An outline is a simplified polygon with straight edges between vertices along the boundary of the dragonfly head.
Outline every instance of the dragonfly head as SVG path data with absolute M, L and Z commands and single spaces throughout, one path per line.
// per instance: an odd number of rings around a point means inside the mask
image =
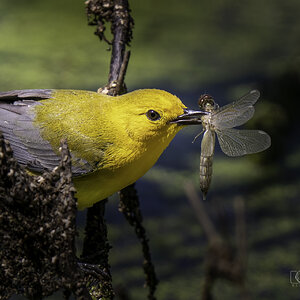
M 219 106 L 218 105 L 214 100 L 212 96 L 208 94 L 205 94 L 201 95 L 198 101 L 198 104 L 200 109 L 207 112 L 211 112 L 217 109 L 218 109 Z
M 184 109 L 184 114 L 180 115 L 171 121 L 169 122 L 171 123 L 175 123 L 179 125 L 199 125 L 202 123 L 201 118 L 203 116 L 208 114 L 209 113 L 201 110 L 196 110 Z

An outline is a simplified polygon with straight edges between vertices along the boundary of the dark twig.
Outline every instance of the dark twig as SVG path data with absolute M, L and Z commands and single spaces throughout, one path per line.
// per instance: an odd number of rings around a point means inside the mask
M 118 79 L 117 80 L 117 84 L 115 90 L 115 91 L 117 95 L 122 94 L 127 92 L 127 89 L 124 81 L 128 65 L 130 56 L 130 51 L 125 51 L 124 58 L 121 67 Z
M 125 49 L 130 42 L 132 37 L 133 18 L 130 15 L 129 5 L 127 0 L 86 0 L 87 13 L 89 20 L 89 24 L 98 26 L 95 33 L 102 39 L 108 42 L 112 47 L 112 51 L 108 84 L 104 88 L 100 88 L 97 92 L 114 96 L 122 94 L 126 92 L 126 88 L 124 80 L 130 56 L 130 52 Z M 108 261 L 108 252 L 110 247 L 107 240 L 107 230 L 104 218 L 105 205 L 106 201 L 102 201 L 88 209 L 88 215 L 86 227 L 86 235 L 82 257 L 86 261 L 98 264 L 105 272 L 109 274 L 109 280 L 104 281 L 99 279 L 101 282 L 100 291 L 99 296 L 103 295 L 109 299 L 113 299 L 113 293 Z M 113 37 L 113 41 L 109 43 L 104 34 L 105 30 L 105 22 L 111 22 L 111 30 Z
M 117 81 L 110 82 L 108 85 L 102 88 L 99 88 L 97 92 L 100 93 L 107 94 L 113 96 L 115 96 L 123 94 L 127 92 L 127 89 L 125 84 L 124 81 L 128 65 L 130 56 L 130 51 L 126 51 L 124 56 L 124 60 L 123 61 L 120 69 L 120 73 L 118 78 Z
M 72 175 L 70 154 L 64 141 L 62 145 L 61 150 L 62 159 L 60 165 L 51 172 L 38 176 L 31 176 L 16 162 L 8 142 L 4 140 L 1 135 L 0 140 L 0 256 L 0 299 L 7 299 L 13 294 L 22 294 L 31 299 L 40 299 L 51 294 L 61 288 L 73 293 L 78 299 L 90 299 L 81 271 L 78 267 L 75 252 L 75 243 L 76 227 L 75 223 L 76 203 L 74 196 L 75 191 L 71 179 Z
M 86 226 L 85 231 L 85 237 L 83 245 L 83 249 L 81 257 L 83 262 L 92 264 L 96 264 L 107 276 L 99 275 L 97 284 L 99 284 L 98 288 L 92 290 L 90 289 L 92 295 L 98 299 L 102 298 L 105 299 L 112 299 L 114 295 L 112 284 L 112 280 L 110 272 L 110 267 L 108 261 L 108 254 L 111 247 L 110 246 L 107 239 L 107 229 L 104 217 L 106 200 L 96 203 L 93 207 L 88 209 L 87 216 Z M 94 287 L 94 284 L 89 285 Z
M 216 229 L 213 223 L 207 213 L 201 199 L 197 194 L 194 185 L 188 181 L 185 185 L 186 193 L 200 223 L 201 224 L 209 242 L 205 262 L 205 279 L 202 292 L 202 300 L 212 300 L 213 298 L 212 292 L 215 281 L 219 278 L 226 279 L 240 286 L 243 294 L 241 299 L 248 299 L 248 295 L 245 289 L 246 257 L 246 232 L 245 225 L 244 204 L 241 198 L 235 200 L 236 222 L 236 247 L 233 247 L 226 237 L 219 233 Z
M 220 241 L 221 237 L 218 233 L 213 223 L 206 212 L 205 208 L 202 201 L 199 198 L 197 194 L 193 184 L 191 182 L 187 182 L 184 186 L 189 201 L 194 210 L 195 214 L 205 233 L 210 242 L 212 243 L 216 241 Z
M 121 68 L 124 58 L 125 49 L 126 43 L 128 46 L 132 38 L 132 34 L 133 20 L 130 14 L 129 4 L 127 0 L 114 0 L 114 7 L 112 17 L 112 25 L 111 30 L 113 35 L 112 52 L 110 67 L 109 82 L 110 83 L 118 80 Z
M 88 24 L 92 26 L 96 26 L 96 29 L 95 34 L 101 39 L 99 40 L 103 40 L 106 42 L 110 45 L 113 43 L 107 39 L 105 35 L 105 29 L 106 31 L 105 22 L 110 22 L 114 4 L 112 0 L 87 0 L 86 2 L 85 0 L 86 7 L 86 11 L 88 18 Z
M 108 90 L 108 94 L 114 96 L 126 92 L 126 87 L 124 83 L 124 79 L 130 55 L 130 51 L 125 51 L 126 38 L 130 41 L 131 37 L 131 32 L 126 34 L 126 27 L 128 30 L 128 25 L 123 26 L 122 16 L 126 16 L 128 14 L 123 11 L 129 12 L 129 9 L 127 0 L 116 0 L 116 11 L 117 21 L 114 23 L 122 26 L 117 26 L 111 31 L 115 32 L 113 43 L 112 56 L 110 67 L 110 72 Z M 158 282 L 153 264 L 152 263 L 148 241 L 145 230 L 142 224 L 142 215 L 139 206 L 139 201 L 136 189 L 133 184 L 120 191 L 120 200 L 119 209 L 124 215 L 130 225 L 134 226 L 136 234 L 141 243 L 144 257 L 143 267 L 146 278 L 146 284 L 149 288 L 148 299 L 155 299 L 154 295 Z M 133 21 L 129 15 L 129 21 L 127 24 L 133 25 Z
M 120 200 L 119 209 L 124 215 L 130 225 L 134 226 L 136 234 L 141 243 L 144 257 L 144 261 L 143 266 L 146 277 L 146 284 L 149 288 L 148 299 L 154 300 L 155 299 L 154 295 L 158 282 L 155 272 L 154 265 L 152 264 L 150 250 L 148 243 L 149 240 L 146 236 L 146 232 L 142 224 L 142 217 L 141 212 L 139 206 L 139 201 L 136 190 L 133 185 L 131 185 L 121 190 L 120 195 Z
M 86 1 L 89 20 L 91 25 L 97 25 L 96 34 L 102 39 L 107 40 L 104 34 L 105 30 L 104 22 L 112 22 L 111 31 L 113 35 L 113 41 L 108 43 L 112 46 L 112 51 L 108 84 L 103 88 L 101 88 L 97 91 L 112 96 L 116 96 L 127 92 L 124 80 L 130 56 L 130 52 L 126 50 L 126 46 L 130 43 L 132 36 L 133 19 L 130 15 L 129 5 L 127 0 L 89 0 Z M 133 184 L 120 192 L 120 209 L 130 224 L 135 227 L 135 231 L 142 244 L 144 259 L 144 271 L 146 275 L 146 283 L 150 288 L 148 299 L 154 299 L 154 293 L 158 282 L 151 259 L 148 242 L 142 222 L 142 218 L 137 193 Z M 87 233 L 86 241 L 89 240 L 90 234 L 95 233 L 95 228 L 89 233 Z M 104 211 L 104 202 L 98 204 L 102 206 Z M 102 246 L 107 242 L 101 241 Z M 104 221 L 101 226 L 105 225 Z M 88 223 L 90 222 L 88 217 Z
M 100 39 L 106 40 L 112 47 L 112 51 L 109 76 L 108 85 L 102 92 L 108 93 L 109 90 L 115 88 L 118 80 L 120 79 L 120 72 L 124 59 L 126 45 L 129 45 L 132 38 L 132 30 L 134 23 L 130 13 L 129 5 L 127 0 L 87 0 L 86 3 L 87 13 L 90 25 L 96 25 L 96 35 L 98 35 Z M 106 29 L 105 26 L 105 22 L 111 23 L 111 32 L 113 36 L 112 42 L 108 41 L 104 34 Z M 119 94 L 119 91 L 114 90 L 113 92 L 109 92 L 109 94 L 114 96 Z M 118 82 L 122 84 L 122 80 Z

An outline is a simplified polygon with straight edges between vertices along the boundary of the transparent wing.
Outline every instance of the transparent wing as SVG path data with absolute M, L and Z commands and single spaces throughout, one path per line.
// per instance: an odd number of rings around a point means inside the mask
M 211 119 L 211 123 L 217 128 L 221 129 L 226 128 L 230 128 L 241 125 L 245 123 L 250 119 L 251 119 L 254 113 L 254 108 L 253 106 L 259 98 L 260 94 L 258 90 L 253 90 L 238 100 L 222 107 L 215 113 L 213 113 Z
M 271 143 L 271 139 L 269 135 L 263 131 L 257 130 L 244 130 L 230 129 L 226 129 L 221 131 L 217 130 L 216 131 L 219 143 L 222 150 L 226 155 L 231 156 L 240 156 L 248 154 L 257 153 L 262 151 L 270 147 Z

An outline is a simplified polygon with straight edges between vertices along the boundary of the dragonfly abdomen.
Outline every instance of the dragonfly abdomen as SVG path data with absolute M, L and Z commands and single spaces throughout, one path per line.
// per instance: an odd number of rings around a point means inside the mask
M 212 177 L 212 172 L 213 156 L 203 156 L 201 153 L 200 160 L 200 167 L 199 171 L 200 183 L 200 188 L 202 192 L 203 196 L 203 200 L 207 199 L 206 198 L 207 192 L 208 192 Z

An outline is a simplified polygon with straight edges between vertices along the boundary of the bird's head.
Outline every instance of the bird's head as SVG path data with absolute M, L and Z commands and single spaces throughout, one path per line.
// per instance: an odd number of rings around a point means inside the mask
M 141 142 L 153 139 L 164 143 L 164 141 L 169 143 L 179 130 L 185 125 L 197 124 L 201 126 L 201 121 L 200 117 L 206 112 L 198 111 L 188 110 L 185 105 L 181 102 L 179 98 L 163 90 L 151 89 L 144 89 L 142 90 L 137 90 L 127 94 L 120 96 L 116 109 L 118 110 L 118 118 L 130 138 Z

